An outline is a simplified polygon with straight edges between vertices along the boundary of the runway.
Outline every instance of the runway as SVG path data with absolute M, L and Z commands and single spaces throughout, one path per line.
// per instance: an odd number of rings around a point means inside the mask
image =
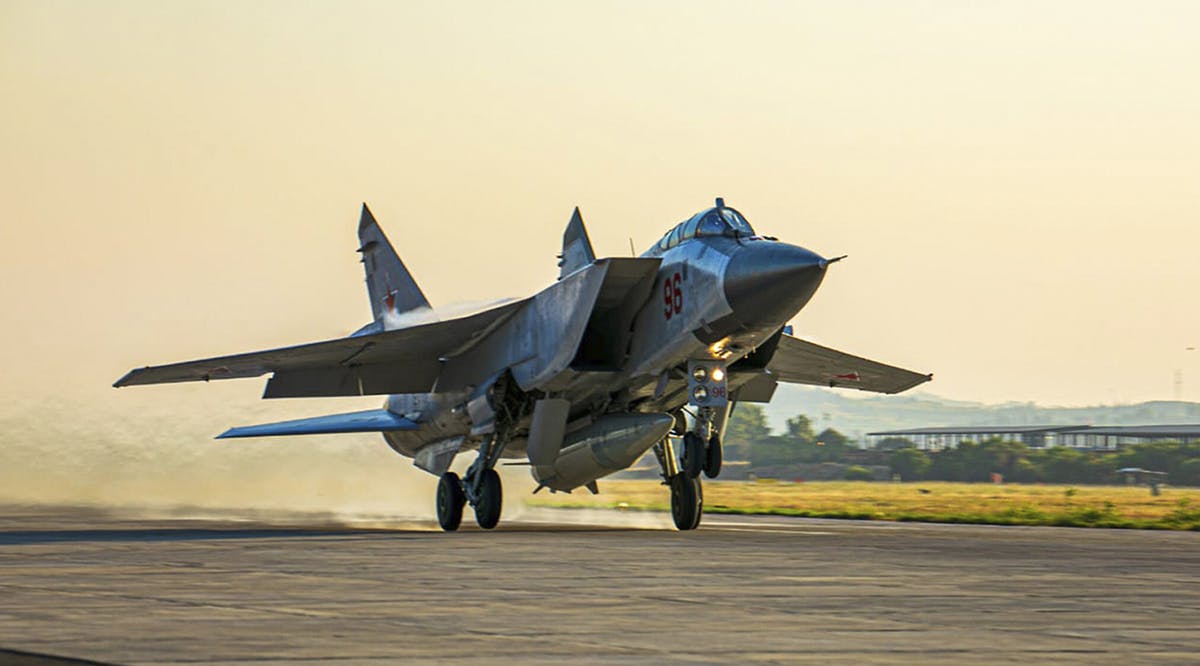
M 1055 528 L 993 527 L 708 516 L 696 533 L 671 532 L 665 515 L 534 512 L 491 533 L 470 529 L 443 535 L 429 522 L 347 521 L 323 517 L 156 519 L 100 510 L 0 507 L 0 663 L 45 663 L 14 651 L 123 664 L 280 664 L 303 660 L 351 664 L 431 662 L 512 663 L 810 662 L 815 663 L 1194 663 L 1200 653 L 1200 534 Z

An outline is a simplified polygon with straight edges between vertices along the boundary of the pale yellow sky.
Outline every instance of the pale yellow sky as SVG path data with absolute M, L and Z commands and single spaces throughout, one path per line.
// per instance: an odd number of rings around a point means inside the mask
M 370 318 L 354 243 L 359 201 L 368 201 L 434 304 L 527 294 L 553 280 L 561 233 L 573 205 L 580 205 L 600 254 L 627 254 L 629 236 L 640 251 L 669 227 L 722 195 L 761 231 L 828 255 L 849 254 L 794 323 L 799 336 L 936 375 L 928 391 L 955 399 L 1083 404 L 1172 398 L 1174 370 L 1184 369 L 1184 398 L 1200 400 L 1200 327 L 1200 4 L 1192 2 L 542 2 L 532 3 L 0 2 L 0 302 L 5 303 L 0 343 L 4 396 L 80 395 L 119 401 L 108 385 L 130 367 L 309 341 L 345 334 Z M 227 388 L 142 388 L 164 401 Z M 262 382 L 226 394 L 253 399 Z

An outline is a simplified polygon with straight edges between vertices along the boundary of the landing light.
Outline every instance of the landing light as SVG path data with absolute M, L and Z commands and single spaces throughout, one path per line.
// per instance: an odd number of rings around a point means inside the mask
M 708 376 L 708 372 L 706 367 L 697 365 L 693 371 L 693 377 L 696 382 L 703 382 L 707 380 Z
M 708 390 L 703 386 L 696 386 L 693 391 L 692 395 L 694 400 L 697 402 L 701 402 L 705 401 L 708 397 Z
M 711 373 L 711 377 L 713 381 L 718 383 L 723 381 L 725 378 L 725 374 L 723 370 L 719 367 L 713 369 Z

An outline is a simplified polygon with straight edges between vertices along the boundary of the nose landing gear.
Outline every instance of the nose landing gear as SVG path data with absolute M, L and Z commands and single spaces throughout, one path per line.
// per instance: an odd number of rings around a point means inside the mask
M 701 445 L 701 449 L 693 453 L 694 458 L 688 458 L 687 449 L 689 438 L 684 436 L 684 451 L 685 465 L 681 466 L 672 439 L 668 436 L 654 446 L 653 450 L 662 470 L 664 482 L 670 489 L 672 518 L 677 529 L 684 531 L 695 529 L 699 525 L 702 514 L 702 488 L 698 469 L 694 475 L 685 468 L 688 460 L 697 460 L 702 462 L 702 450 L 703 440 L 695 439 L 696 443 Z
M 683 449 L 677 452 L 674 440 L 669 435 L 653 449 L 662 471 L 663 484 L 669 487 L 671 495 L 672 518 L 677 528 L 684 531 L 697 528 L 702 517 L 703 499 L 703 490 L 700 477 L 701 473 L 711 479 L 718 477 L 721 471 L 723 460 L 722 432 L 729 413 L 728 406 L 716 407 L 701 407 L 696 414 L 692 427 L 682 434 L 680 445 Z M 680 416 L 678 421 L 681 425 L 675 431 L 676 439 L 687 423 Z

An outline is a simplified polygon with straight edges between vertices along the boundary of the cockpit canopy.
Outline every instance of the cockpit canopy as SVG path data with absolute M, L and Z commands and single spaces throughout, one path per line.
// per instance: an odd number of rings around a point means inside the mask
M 647 251 L 647 255 L 658 255 L 686 240 L 698 237 L 711 236 L 722 236 L 735 238 L 756 236 L 754 230 L 739 212 L 723 205 L 723 201 L 718 200 L 718 205 L 700 212 L 678 225 Z

